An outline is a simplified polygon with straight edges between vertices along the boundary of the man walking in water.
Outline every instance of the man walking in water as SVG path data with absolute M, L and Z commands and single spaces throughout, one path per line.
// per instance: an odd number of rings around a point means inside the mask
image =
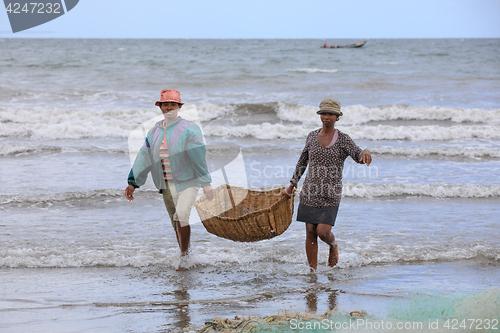
M 203 188 L 204 193 L 209 199 L 213 198 L 214 193 L 210 184 L 212 180 L 207 168 L 205 157 L 206 151 L 201 130 L 195 123 L 181 118 L 178 113 L 184 103 L 181 102 L 180 94 L 177 90 L 168 89 L 162 90 L 160 100 L 155 103 L 161 110 L 164 116 L 164 120 L 159 121 L 148 133 L 143 146 L 138 153 L 128 177 L 128 186 L 125 191 L 125 197 L 132 202 L 134 191 L 145 183 L 150 171 L 155 185 L 163 195 L 163 199 L 174 229 L 181 253 L 180 262 L 176 270 L 185 270 L 187 262 L 191 232 L 189 222 L 189 218 L 192 205 L 196 199 L 199 188 Z

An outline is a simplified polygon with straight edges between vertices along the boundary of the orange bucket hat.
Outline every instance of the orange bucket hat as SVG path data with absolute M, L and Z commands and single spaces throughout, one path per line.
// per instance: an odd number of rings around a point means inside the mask
M 177 103 L 181 105 L 185 104 L 181 102 L 180 93 L 180 92 L 174 89 L 165 89 L 161 91 L 161 96 L 160 101 L 156 101 L 155 105 L 160 107 L 160 103 L 165 102 L 173 102 Z

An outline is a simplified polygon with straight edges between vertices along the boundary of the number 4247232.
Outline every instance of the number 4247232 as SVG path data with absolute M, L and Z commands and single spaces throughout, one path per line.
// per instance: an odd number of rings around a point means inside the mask
M 488 319 L 465 319 L 460 322 L 458 319 L 447 319 L 444 325 L 444 328 L 449 329 L 466 329 L 483 330 L 481 329 L 490 330 L 488 329 L 498 330 L 498 324 L 499 322 L 497 318 L 492 320 Z
M 61 3 L 25 3 L 21 9 L 21 3 L 9 3 L 7 7 L 6 6 L 6 11 L 10 14 L 32 13 L 35 14 L 61 14 Z

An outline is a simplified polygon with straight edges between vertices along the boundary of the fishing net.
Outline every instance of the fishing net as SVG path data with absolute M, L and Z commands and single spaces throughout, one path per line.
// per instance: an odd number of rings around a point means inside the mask
M 307 313 L 303 314 L 281 314 L 264 317 L 246 317 L 230 319 L 216 319 L 206 322 L 204 327 L 196 331 L 201 333 L 218 332 L 228 333 L 233 332 L 306 332 L 310 333 L 329 332 L 456 332 L 498 332 L 500 328 L 500 288 L 494 287 L 475 294 L 454 294 L 448 295 L 415 293 L 409 296 L 391 301 L 387 304 L 387 313 L 384 318 L 368 314 L 364 310 L 348 312 L 344 312 L 332 310 L 320 315 Z

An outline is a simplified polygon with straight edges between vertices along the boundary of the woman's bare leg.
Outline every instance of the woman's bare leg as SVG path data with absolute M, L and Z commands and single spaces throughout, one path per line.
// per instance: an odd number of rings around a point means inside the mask
M 317 228 L 317 233 L 320 239 L 330 246 L 329 257 L 328 262 L 328 266 L 331 267 L 335 266 L 338 262 L 339 259 L 338 246 L 335 241 L 335 237 L 331 230 L 332 226 L 325 224 L 319 224 Z
M 306 253 L 309 265 L 312 271 L 317 269 L 317 258 L 318 252 L 317 235 L 318 237 L 317 230 L 317 225 L 309 223 L 306 223 Z

